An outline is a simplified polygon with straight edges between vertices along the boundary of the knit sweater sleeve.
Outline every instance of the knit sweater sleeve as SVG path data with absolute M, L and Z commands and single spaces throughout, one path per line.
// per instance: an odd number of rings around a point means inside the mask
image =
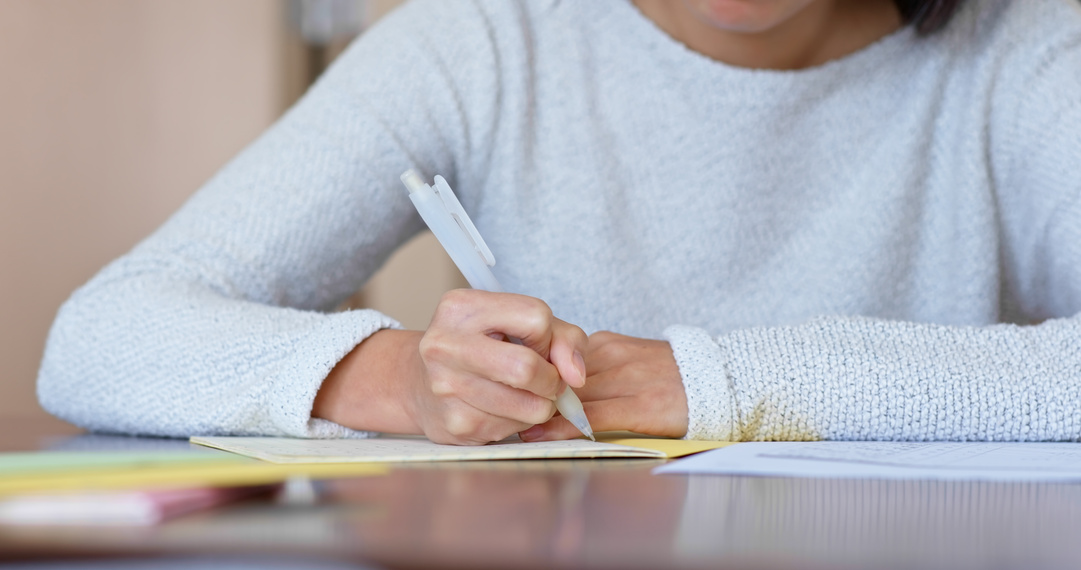
M 408 167 L 453 179 L 466 154 L 481 154 L 476 137 L 492 105 L 493 58 L 484 21 L 473 4 L 439 1 L 413 3 L 386 18 L 351 47 L 308 94 L 274 126 L 205 185 L 164 226 L 129 253 L 106 267 L 63 305 L 51 330 L 39 375 L 38 394 L 44 408 L 59 417 L 92 430 L 173 436 L 200 434 L 244 434 L 324 437 L 362 434 L 310 416 L 312 403 L 324 377 L 344 355 L 375 330 L 398 326 L 394 319 L 371 310 L 330 312 L 364 282 L 396 247 L 423 227 L 397 177 Z
M 702 329 L 672 325 L 664 332 L 673 349 L 685 384 L 690 414 L 687 438 L 733 440 L 1081 440 L 1081 250 L 1081 73 L 1081 44 L 1076 33 L 1025 62 L 991 122 L 1001 221 L 1004 292 L 1029 325 L 952 326 L 851 317 L 822 317 L 797 326 L 750 328 L 714 337 Z

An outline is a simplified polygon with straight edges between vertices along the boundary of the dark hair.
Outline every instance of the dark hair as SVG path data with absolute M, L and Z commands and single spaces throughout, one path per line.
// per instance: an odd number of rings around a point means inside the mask
M 935 32 L 945 27 L 963 0 L 893 0 L 900 12 L 903 20 L 907 24 L 912 24 L 920 34 L 927 35 Z

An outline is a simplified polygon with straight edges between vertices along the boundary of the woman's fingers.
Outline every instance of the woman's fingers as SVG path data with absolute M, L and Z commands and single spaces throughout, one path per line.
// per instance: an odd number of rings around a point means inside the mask
M 504 439 L 511 434 L 530 426 L 530 423 L 519 422 L 493 415 L 478 409 L 461 400 L 455 399 L 446 402 L 438 415 L 433 414 L 430 419 L 439 419 L 425 426 L 425 435 L 435 443 L 462 445 L 481 445 Z
M 534 297 L 508 293 L 496 293 L 466 289 L 459 289 L 446 292 L 438 305 L 429 330 L 434 326 L 498 336 L 503 335 L 516 338 L 547 360 L 549 354 L 554 316 L 546 303 Z
M 586 381 L 586 365 L 583 354 L 587 351 L 589 339 L 582 329 L 558 319 L 553 319 L 551 348 L 549 359 L 557 369 L 560 377 L 573 388 L 582 388 Z
M 458 399 L 480 412 L 495 417 L 514 421 L 528 426 L 548 421 L 555 412 L 554 401 L 528 391 L 478 377 L 472 377 L 461 375 L 437 385 L 433 384 L 432 391 L 438 397 Z
M 555 412 L 554 401 L 566 381 L 579 386 L 583 385 L 585 365 L 582 356 L 589 339 L 580 328 L 555 318 L 546 304 L 538 299 L 520 295 L 459 289 L 444 295 L 418 348 L 424 371 L 424 387 L 418 396 L 423 402 L 418 407 L 425 434 L 435 441 L 454 443 L 483 443 L 497 440 L 535 424 L 547 422 Z M 521 345 L 503 341 L 507 337 L 521 339 Z
M 686 398 L 680 375 L 669 344 L 663 341 L 644 339 L 602 331 L 590 336 L 586 360 L 589 377 L 584 387 L 575 391 L 584 402 L 584 409 L 594 431 L 626 430 L 646 434 L 681 438 L 686 433 L 688 417 Z M 545 424 L 531 428 L 521 433 L 522 439 L 531 440 L 565 439 L 579 436 L 577 430 L 565 419 L 557 416 Z
M 662 408 L 649 404 L 647 400 L 638 396 L 623 396 L 610 399 L 585 402 L 583 406 L 595 433 L 607 431 L 628 431 L 648 435 L 677 438 L 683 437 L 687 431 L 686 413 L 680 411 L 677 406 Z M 582 435 L 570 422 L 561 416 L 557 415 L 547 422 L 527 429 L 518 433 L 524 441 L 549 441 L 578 438 Z
M 630 426 L 637 425 L 637 417 L 639 413 L 639 406 L 634 397 L 621 397 L 602 401 L 585 402 L 583 406 L 594 432 L 613 431 L 620 430 L 637 431 Z M 549 441 L 571 439 L 582 437 L 581 432 L 563 416 L 555 416 L 545 423 L 531 427 L 520 433 L 520 437 L 525 441 Z
M 434 372 L 431 382 L 433 391 L 442 395 L 453 394 L 459 380 L 473 381 L 482 379 L 527 391 L 550 400 L 555 400 L 563 383 L 556 368 L 530 348 L 481 335 L 466 336 L 452 333 L 427 335 L 421 342 L 421 356 L 430 371 Z
M 585 386 L 574 391 L 583 402 L 613 399 L 619 397 L 632 394 L 635 388 L 628 383 L 625 377 L 621 376 L 618 369 L 597 373 L 589 377 Z
M 467 290 L 455 290 L 445 294 L 437 310 L 424 341 L 424 349 L 435 360 L 453 360 L 462 370 L 554 399 L 561 388 L 560 379 L 573 386 L 583 386 L 585 363 L 582 356 L 589 342 L 587 335 L 578 327 L 554 317 L 549 307 L 541 300 L 523 295 Z M 512 344 L 502 344 L 502 350 L 482 341 L 505 337 L 516 338 L 532 352 L 514 348 Z M 549 363 L 554 366 L 555 375 L 544 366 Z M 481 333 L 486 339 L 470 332 Z

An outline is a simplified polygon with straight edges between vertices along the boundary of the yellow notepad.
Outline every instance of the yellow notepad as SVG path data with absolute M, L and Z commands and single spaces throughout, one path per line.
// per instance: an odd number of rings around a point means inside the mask
M 728 442 L 712 442 L 623 437 L 601 438 L 596 442 L 582 439 L 548 442 L 523 442 L 515 436 L 503 441 L 481 446 L 461 446 L 436 444 L 422 437 L 396 436 L 383 436 L 369 439 L 331 439 L 327 440 L 266 437 L 194 437 L 190 440 L 194 443 L 280 464 L 309 463 L 362 463 L 466 461 L 521 459 L 614 458 L 648 458 L 661 459 L 675 457 L 726 446 Z
M 714 449 L 722 448 L 737 443 L 735 442 L 695 440 L 682 440 L 662 438 L 648 438 L 619 435 L 602 435 L 597 440 L 608 443 L 655 450 L 663 453 L 665 458 L 676 458 Z
M 116 453 L 74 452 L 64 453 L 39 452 L 0 455 L 0 496 L 26 493 L 141 488 L 169 488 L 207 486 L 244 486 L 277 483 L 298 476 L 325 478 L 383 474 L 387 467 L 370 464 L 332 465 L 273 465 L 234 455 L 211 453 L 136 452 Z

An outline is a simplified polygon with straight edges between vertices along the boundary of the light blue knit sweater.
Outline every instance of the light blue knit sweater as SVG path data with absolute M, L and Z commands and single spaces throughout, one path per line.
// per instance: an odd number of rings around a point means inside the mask
M 690 51 L 668 37 L 625 0 L 433 0 L 410 3 L 363 36 L 293 110 L 207 184 L 162 228 L 83 287 L 63 306 L 50 335 L 39 379 L 40 402 L 52 413 L 89 429 L 164 435 L 255 434 L 330 437 L 352 432 L 309 416 L 313 399 L 328 370 L 364 338 L 396 321 L 373 311 L 327 312 L 361 286 L 395 248 L 423 228 L 397 177 L 408 168 L 446 176 L 495 252 L 495 273 L 509 290 L 544 298 L 558 316 L 591 331 L 603 329 L 671 341 L 687 389 L 691 439 L 926 439 L 1081 440 L 1081 191 L 1081 9 L 1074 0 L 970 0 L 945 31 L 920 39 L 908 27 L 844 59 L 793 73 L 729 67 Z

